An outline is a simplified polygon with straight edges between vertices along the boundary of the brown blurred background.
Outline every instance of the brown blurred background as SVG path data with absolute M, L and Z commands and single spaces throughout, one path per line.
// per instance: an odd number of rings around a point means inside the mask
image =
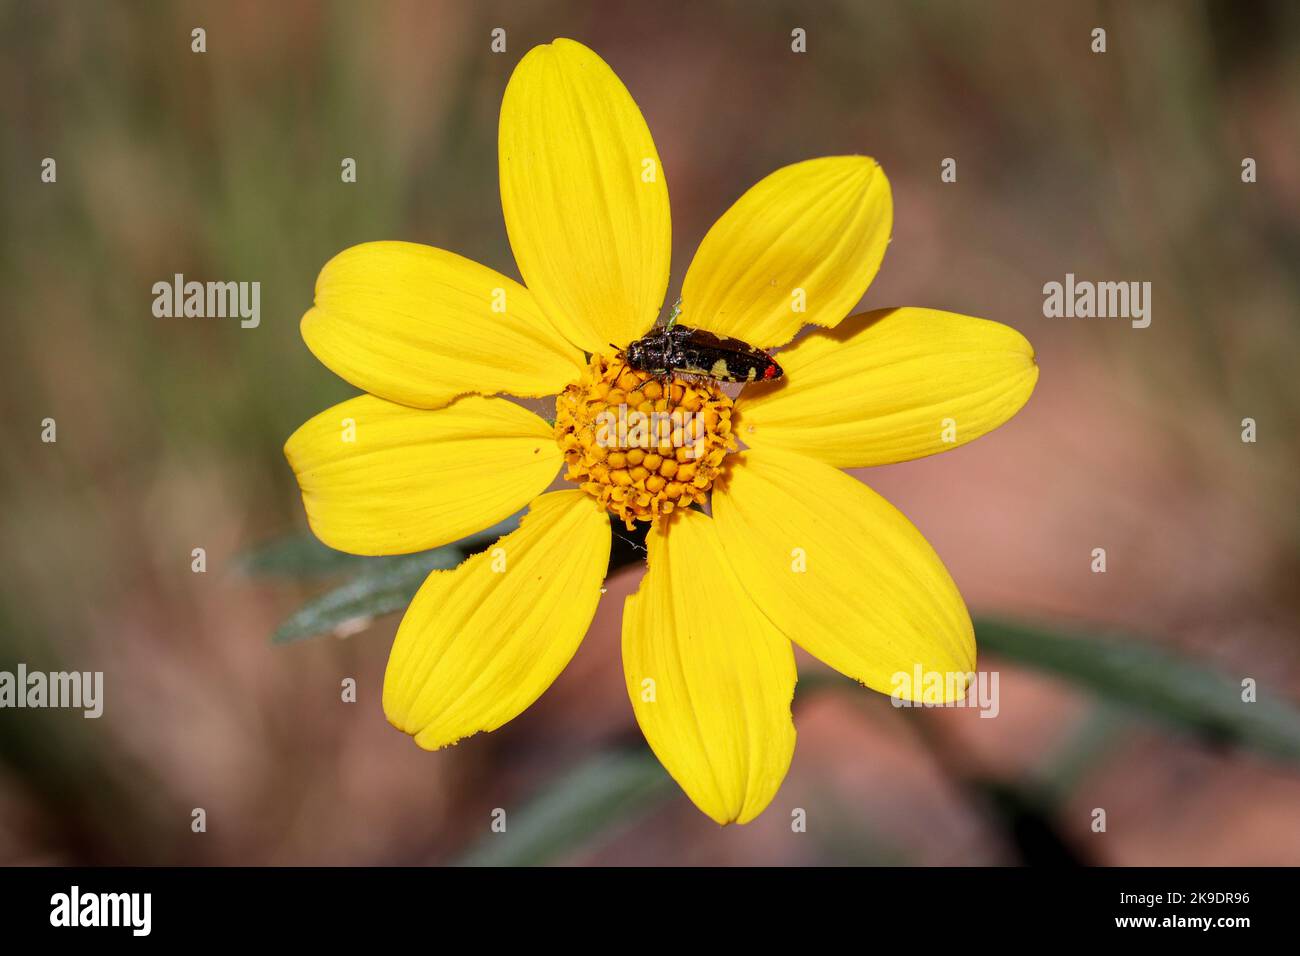
M 386 724 L 378 700 L 395 615 L 354 636 L 271 646 L 275 626 L 330 581 L 250 576 L 239 556 L 306 526 L 281 443 L 301 421 L 353 391 L 316 362 L 297 335 L 319 268 L 344 246 L 392 237 L 443 246 L 515 276 L 496 186 L 496 116 L 508 74 L 529 47 L 565 35 L 588 43 L 614 67 L 643 109 L 666 168 L 675 224 L 673 298 L 694 248 L 712 221 L 754 180 L 793 160 L 851 151 L 876 156 L 894 184 L 895 239 L 863 306 L 924 305 L 993 318 L 1022 330 L 1037 347 L 1042 380 L 1025 411 L 997 433 L 940 457 L 862 473 L 930 537 L 975 613 L 1120 636 L 1223 676 L 1229 690 L 1254 677 L 1262 702 L 1300 701 L 1300 542 L 1295 473 L 1300 453 L 1300 6 L 1289 3 L 796 3 L 62 3 L 0 3 L 5 320 L 0 668 L 104 670 L 106 714 L 97 722 L 68 711 L 0 711 L 0 863 L 443 863 L 484 851 L 493 807 L 555 838 L 525 861 L 676 864 L 924 863 L 1300 864 L 1300 780 L 1295 763 L 1177 729 L 1068 678 L 985 655 L 980 666 L 1001 671 L 1001 713 L 894 711 L 884 697 L 833 682 L 797 695 L 798 748 L 784 789 L 754 825 L 718 829 L 651 765 L 608 772 L 607 756 L 641 753 L 618 659 L 618 613 L 638 571 L 619 571 L 575 662 L 538 704 L 504 729 L 428 755 Z M 1152 282 L 1152 324 L 1043 318 L 1041 286 L 1070 272 L 1082 279 Z M 261 323 L 152 317 L 152 286 L 172 277 L 261 282 Z M 600 827 L 547 823 L 607 793 Z M 341 158 L 357 159 L 358 182 L 340 183 Z M 58 183 L 40 182 L 42 158 L 57 159 Z M 342 678 L 357 679 L 358 703 L 340 702 Z M 208 573 L 191 573 L 193 547 L 207 548 Z M 1107 548 L 1108 573 L 1089 571 L 1094 547 Z M 958 160 L 958 182 L 940 182 L 943 158 Z M 1258 161 L 1258 183 L 1241 182 L 1242 158 Z M 791 833 L 791 809 L 807 810 L 808 832 Z M 492 28 L 507 30 L 507 53 L 490 52 Z M 1107 53 L 1090 51 L 1092 28 L 1107 29 Z M 57 444 L 40 442 L 43 418 L 57 420 Z M 191 53 L 192 28 L 207 30 L 207 53 Z M 1241 442 L 1242 418 L 1258 421 L 1258 442 Z M 207 833 L 191 832 L 192 808 L 207 810 Z M 807 30 L 807 53 L 791 52 L 792 29 Z M 1108 810 L 1107 833 L 1089 830 L 1096 807 Z

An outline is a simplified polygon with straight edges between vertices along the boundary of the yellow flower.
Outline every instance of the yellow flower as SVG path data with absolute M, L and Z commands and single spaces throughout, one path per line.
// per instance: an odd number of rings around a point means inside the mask
M 285 444 L 313 531 L 333 548 L 365 555 L 401 554 L 448 544 L 529 506 L 519 528 L 455 569 L 431 573 L 401 621 L 388 665 L 382 704 L 391 723 L 431 750 L 511 721 L 544 692 L 574 655 L 600 600 L 611 544 L 611 512 L 628 522 L 648 519 L 648 572 L 624 608 L 622 649 L 628 693 L 640 727 L 661 762 L 700 809 L 719 823 L 750 821 L 773 799 L 793 754 L 794 644 L 874 690 L 898 693 L 897 674 L 964 674 L 975 670 L 974 632 L 964 602 L 938 557 L 913 525 L 881 497 L 839 469 L 913 460 L 971 441 L 1009 419 L 1027 400 L 1038 377 L 1032 348 L 1021 334 L 994 321 L 904 307 L 845 317 L 860 299 L 882 261 L 893 221 L 890 187 L 877 162 L 858 156 L 819 158 L 781 168 L 749 189 L 706 234 L 684 278 L 682 323 L 771 349 L 788 343 L 805 322 L 824 327 L 779 352 L 783 381 L 749 387 L 734 401 L 712 382 L 650 377 L 625 368 L 619 350 L 651 329 L 664 303 L 670 263 L 670 214 L 664 173 L 645 121 L 625 87 L 596 53 L 563 38 L 527 53 L 505 89 L 499 128 L 500 189 L 508 235 L 524 285 L 449 252 L 404 242 L 375 242 L 347 249 L 323 267 L 301 334 L 322 363 L 366 392 L 309 420 Z M 595 441 L 597 418 L 616 407 L 664 414 L 647 443 Z M 498 394 L 560 397 L 554 425 Z M 563 465 L 576 488 L 543 494 Z

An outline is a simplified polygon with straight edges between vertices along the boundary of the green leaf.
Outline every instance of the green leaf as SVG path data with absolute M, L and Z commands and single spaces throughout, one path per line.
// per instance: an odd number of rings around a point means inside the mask
M 362 572 L 403 560 L 410 556 L 380 557 L 364 557 L 335 550 L 322 543 L 310 533 L 289 535 L 257 546 L 243 553 L 237 560 L 237 564 L 245 573 L 256 576 L 314 577 Z M 497 538 L 517 529 L 522 512 L 451 545 L 467 555 L 483 549 Z M 431 554 L 440 549 L 422 553 Z
M 352 580 L 311 600 L 281 624 L 273 636 L 272 643 L 291 643 L 314 635 L 331 633 L 343 638 L 368 627 L 376 617 L 405 608 L 431 570 L 454 568 L 466 557 L 458 547 L 448 546 L 412 555 L 383 559 Z
M 431 570 L 454 568 L 468 556 L 479 551 L 519 526 L 520 513 L 487 529 L 451 545 L 409 555 L 390 557 L 361 557 L 334 551 L 309 536 L 288 537 L 262 546 L 246 554 L 240 561 L 247 573 L 303 577 L 353 572 L 353 579 L 311 600 L 283 622 L 272 637 L 273 643 L 292 643 L 315 635 L 332 634 L 343 638 L 367 628 L 376 617 L 405 608 Z
M 676 785 L 648 749 L 638 749 L 600 754 L 552 781 L 519 810 L 507 815 L 505 832 L 488 834 L 457 863 L 468 866 L 522 866 L 543 864 L 578 848 L 617 824 L 626 823 L 676 792 Z
M 360 570 L 369 559 L 330 549 L 311 534 L 289 536 L 271 541 L 246 552 L 237 559 L 237 566 L 246 573 L 255 576 L 326 576 Z
M 453 544 L 468 556 L 485 549 L 498 538 L 517 529 L 523 516 L 527 512 L 521 511 L 488 528 L 467 537 Z
M 1125 708 L 1179 728 L 1191 730 L 1214 741 L 1235 744 L 1288 760 L 1300 761 L 1300 711 L 1284 699 L 1270 696 L 1268 685 L 1260 687 L 1257 702 L 1243 702 L 1240 679 L 1231 679 L 1201 665 L 1136 639 L 1079 634 L 985 618 L 975 621 L 978 648 L 1063 678 Z

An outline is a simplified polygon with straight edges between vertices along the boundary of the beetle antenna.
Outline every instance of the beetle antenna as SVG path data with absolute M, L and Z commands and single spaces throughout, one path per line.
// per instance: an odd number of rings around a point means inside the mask
M 682 298 L 679 296 L 671 308 L 664 328 L 670 328 L 675 325 L 681 313 Z

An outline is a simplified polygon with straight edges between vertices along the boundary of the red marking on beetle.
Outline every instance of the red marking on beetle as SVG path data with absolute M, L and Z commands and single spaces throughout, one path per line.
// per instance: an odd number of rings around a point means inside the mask
M 774 378 L 778 372 L 778 366 L 774 363 L 770 363 L 765 369 L 762 378 L 765 381 Z

